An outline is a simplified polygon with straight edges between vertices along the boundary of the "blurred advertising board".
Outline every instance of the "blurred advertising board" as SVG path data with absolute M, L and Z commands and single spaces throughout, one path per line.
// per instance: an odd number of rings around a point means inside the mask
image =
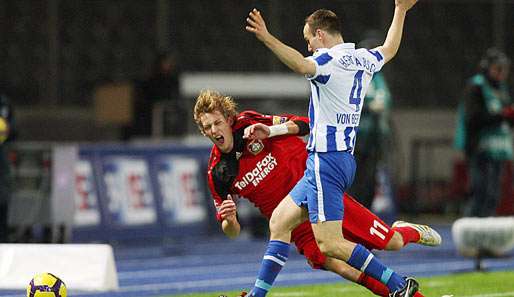
M 103 175 L 103 179 L 105 186 L 108 209 L 108 213 L 113 223 L 120 225 L 138 225 L 151 224 L 156 222 L 156 211 L 153 192 L 150 183 L 149 178 L 148 165 L 144 158 L 120 157 L 106 157 L 103 161 L 104 170 Z
M 204 200 L 203 195 L 199 180 L 204 176 L 200 172 L 200 164 L 199 160 L 189 157 L 168 155 L 158 159 L 157 168 L 157 173 L 159 185 L 163 200 L 163 212 L 168 223 L 175 222 L 181 224 L 186 223 L 199 222 L 205 219 L 206 215 L 206 210 L 203 204 Z
M 170 235 L 174 232 L 191 233 L 193 228 L 198 231 L 207 225 L 207 190 L 205 186 L 205 170 L 210 151 L 210 146 L 154 145 L 147 147 L 118 144 L 114 145 L 98 144 L 79 146 L 79 158 L 75 165 L 75 181 L 74 198 L 75 206 L 73 232 L 74 240 L 114 239 L 137 238 L 144 236 L 156 237 Z
M 81 159 L 76 162 L 75 167 L 75 191 L 74 193 L 75 203 L 74 226 L 94 226 L 100 224 L 100 214 L 96 192 L 96 188 L 91 161 L 86 159 Z

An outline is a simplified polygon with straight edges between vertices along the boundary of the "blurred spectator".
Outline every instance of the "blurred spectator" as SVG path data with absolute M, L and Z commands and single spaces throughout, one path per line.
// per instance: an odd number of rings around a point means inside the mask
M 494 48 L 487 50 L 479 64 L 479 71 L 467 82 L 461 113 L 464 120 L 464 135 L 461 135 L 460 145 L 465 148 L 465 156 L 468 163 L 472 192 L 470 201 L 465 212 L 465 216 L 476 216 L 480 217 L 493 216 L 500 198 L 500 179 L 505 161 L 513 158 L 512 132 L 511 127 L 514 120 L 514 111 L 508 89 L 507 80 L 511 60 L 502 52 Z
M 154 123 L 154 111 L 156 107 L 162 107 L 163 132 L 169 136 L 178 136 L 185 132 L 183 128 L 184 117 L 186 109 L 180 97 L 179 88 L 179 72 L 176 55 L 171 53 L 166 52 L 157 55 L 152 75 L 148 80 L 142 82 L 138 89 L 138 94 L 134 106 L 134 110 L 133 125 L 130 129 L 128 137 L 133 136 L 148 136 L 152 135 L 152 126 Z
M 350 190 L 351 194 L 359 200 L 366 208 L 371 209 L 377 186 L 377 173 L 380 166 L 384 166 L 387 164 L 385 151 L 391 147 L 388 143 L 391 138 L 390 113 L 392 103 L 390 92 L 382 72 L 375 73 L 365 96 L 363 108 L 361 115 L 358 134 L 358 140 L 356 144 L 355 155 L 358 168 L 354 182 Z M 383 39 L 378 31 L 368 31 L 365 35 L 365 39 L 358 44 L 358 47 L 363 48 L 372 49 L 380 45 Z
M 14 133 L 14 119 L 11 105 L 8 98 L 4 95 L 0 93 L 0 242 L 7 242 L 8 238 L 8 207 L 11 197 L 11 189 L 12 191 L 10 168 L 7 156 L 6 142 L 12 140 Z

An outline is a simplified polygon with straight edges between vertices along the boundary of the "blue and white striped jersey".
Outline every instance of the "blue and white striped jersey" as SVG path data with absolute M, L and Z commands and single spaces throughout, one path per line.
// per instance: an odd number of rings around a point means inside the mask
M 354 43 L 341 43 L 329 49 L 318 49 L 310 58 L 316 63 L 316 75 L 307 77 L 311 84 L 311 94 L 309 107 L 310 133 L 307 149 L 311 151 L 323 152 L 338 151 L 347 151 L 353 154 L 364 97 L 370 82 L 374 73 L 379 71 L 384 64 L 384 59 L 382 54 L 376 50 L 356 49 Z

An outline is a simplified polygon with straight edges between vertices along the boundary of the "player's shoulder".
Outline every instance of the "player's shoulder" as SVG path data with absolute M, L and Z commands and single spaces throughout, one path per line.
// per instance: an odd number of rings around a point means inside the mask
M 240 113 L 236 116 L 236 121 L 234 125 L 234 130 L 235 130 L 257 123 L 264 123 L 271 120 L 272 118 L 273 117 L 269 115 L 265 115 L 255 111 L 251 110 L 247 110 Z
M 376 63 L 380 64 L 384 63 L 384 57 L 382 53 L 376 48 L 372 49 L 362 48 L 357 48 L 359 49 L 355 49 L 355 56 L 357 57 L 364 58 L 372 62 L 372 63 Z
M 259 119 L 265 116 L 265 115 L 253 110 L 245 110 L 238 114 L 236 118 L 238 119 L 236 120 L 253 119 Z

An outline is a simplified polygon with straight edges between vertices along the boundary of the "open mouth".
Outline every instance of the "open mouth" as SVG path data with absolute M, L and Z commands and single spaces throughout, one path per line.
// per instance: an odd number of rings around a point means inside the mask
M 223 144 L 224 142 L 224 137 L 222 136 L 219 136 L 215 137 L 216 141 L 220 144 Z

